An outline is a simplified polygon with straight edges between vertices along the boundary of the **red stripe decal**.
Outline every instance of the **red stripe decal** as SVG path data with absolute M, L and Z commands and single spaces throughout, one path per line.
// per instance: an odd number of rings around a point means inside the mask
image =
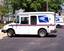
M 17 24 L 15 25 L 8 25 L 11 26 L 55 26 L 55 24 L 49 24 L 37 25 L 33 25 L 21 24 Z

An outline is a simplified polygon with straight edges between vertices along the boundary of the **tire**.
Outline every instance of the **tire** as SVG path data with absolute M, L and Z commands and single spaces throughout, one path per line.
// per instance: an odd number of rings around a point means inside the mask
M 15 34 L 13 30 L 11 29 L 10 28 L 7 32 L 7 36 L 10 37 L 15 36 Z
M 59 23 L 58 25 L 57 23 L 56 28 L 61 28 L 62 27 Z
M 45 29 L 41 29 L 38 31 L 38 35 L 41 37 L 44 37 L 48 35 L 46 30 Z

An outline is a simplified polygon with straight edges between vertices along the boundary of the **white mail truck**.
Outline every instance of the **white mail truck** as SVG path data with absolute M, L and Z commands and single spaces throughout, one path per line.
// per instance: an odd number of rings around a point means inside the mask
M 50 33 L 55 31 L 56 30 L 55 17 L 55 13 L 53 12 L 20 12 L 16 14 L 16 23 L 10 23 L 4 26 L 2 30 L 2 32 L 6 32 L 9 37 L 13 36 L 17 34 L 24 35 L 40 35 L 38 36 L 43 37 L 49 34 Z

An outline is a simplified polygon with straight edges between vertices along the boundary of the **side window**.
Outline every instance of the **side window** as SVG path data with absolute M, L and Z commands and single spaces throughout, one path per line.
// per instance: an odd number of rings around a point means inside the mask
M 31 25 L 36 25 L 37 23 L 37 16 L 31 16 Z
M 21 24 L 29 24 L 29 17 L 21 17 Z
M 40 22 L 44 23 L 42 22 L 46 23 L 50 21 L 49 20 L 47 16 L 38 16 L 39 22 Z
M 16 23 L 19 23 L 19 16 L 17 16 L 16 21 Z

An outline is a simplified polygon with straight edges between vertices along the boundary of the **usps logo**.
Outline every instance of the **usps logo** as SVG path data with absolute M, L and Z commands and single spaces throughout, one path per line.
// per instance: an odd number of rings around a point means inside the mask
M 39 22 L 45 22 L 45 23 L 49 22 L 48 17 L 44 15 L 45 16 L 38 16 Z

